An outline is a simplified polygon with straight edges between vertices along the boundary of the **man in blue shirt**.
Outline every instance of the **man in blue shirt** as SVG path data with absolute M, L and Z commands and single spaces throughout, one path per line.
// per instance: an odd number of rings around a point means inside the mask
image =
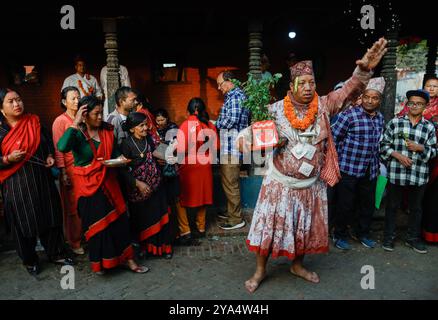
M 333 136 L 337 147 L 340 169 L 342 178 L 336 187 L 336 210 L 334 220 L 334 239 L 336 248 L 348 251 L 351 247 L 347 240 L 348 234 L 347 226 L 352 223 L 352 215 L 357 208 L 359 212 L 359 220 L 355 226 L 355 233 L 361 243 L 368 248 L 374 248 L 376 243 L 369 235 L 374 210 L 376 181 L 379 173 L 379 145 L 384 127 L 384 117 L 377 109 L 379 108 L 385 83 L 383 78 L 373 78 L 369 83 L 362 97 L 362 104 L 351 108 L 340 115 L 332 126 Z
M 245 222 L 242 214 L 240 192 L 240 159 L 241 155 L 234 143 L 239 132 L 249 126 L 249 110 L 243 107 L 243 102 L 246 98 L 244 92 L 230 81 L 235 78 L 231 71 L 223 71 L 218 75 L 217 80 L 218 89 L 224 94 L 225 99 L 216 123 L 220 137 L 221 150 L 220 165 L 220 169 L 222 185 L 227 199 L 227 212 L 224 217 L 226 221 L 218 226 L 225 230 L 229 230 L 241 228 L 245 226 Z

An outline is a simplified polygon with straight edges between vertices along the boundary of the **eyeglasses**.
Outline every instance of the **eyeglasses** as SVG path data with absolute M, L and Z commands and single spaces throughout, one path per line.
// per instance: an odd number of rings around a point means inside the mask
M 438 88 L 438 86 L 436 85 L 426 85 L 425 88 Z
M 410 108 L 411 108 L 415 106 L 415 107 L 422 108 L 426 106 L 426 104 L 425 103 L 417 102 L 409 102 L 405 105 Z

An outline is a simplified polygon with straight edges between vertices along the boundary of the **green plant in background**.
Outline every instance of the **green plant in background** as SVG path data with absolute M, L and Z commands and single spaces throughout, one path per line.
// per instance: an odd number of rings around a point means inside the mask
M 251 121 L 254 122 L 268 120 L 272 120 L 272 116 L 269 112 L 267 107 L 271 102 L 272 96 L 271 98 L 270 90 L 275 87 L 275 85 L 279 80 L 283 76 L 278 73 L 270 77 L 265 78 L 259 80 L 249 73 L 247 81 L 243 82 L 243 83 L 235 79 L 231 80 L 236 86 L 241 87 L 246 94 L 247 98 L 244 102 L 244 107 L 251 111 Z
M 399 69 L 405 69 L 411 71 L 424 71 L 427 61 L 427 51 L 428 53 L 427 41 L 418 39 L 411 40 L 407 40 L 401 41 L 401 44 L 397 48 L 397 58 L 396 67 Z

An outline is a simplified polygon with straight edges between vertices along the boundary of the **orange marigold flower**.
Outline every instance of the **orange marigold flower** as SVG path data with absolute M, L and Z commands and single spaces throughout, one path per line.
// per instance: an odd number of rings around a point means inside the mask
M 315 93 L 314 97 L 310 104 L 305 116 L 303 119 L 298 119 L 292 102 L 289 96 L 284 97 L 284 113 L 289 122 L 293 128 L 298 129 L 304 131 L 309 127 L 315 122 L 318 111 L 318 95 Z

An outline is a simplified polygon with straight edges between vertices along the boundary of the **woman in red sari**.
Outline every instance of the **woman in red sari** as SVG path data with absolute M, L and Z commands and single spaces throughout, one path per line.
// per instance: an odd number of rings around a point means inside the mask
M 187 217 L 187 213 L 182 210 L 178 210 L 178 220 L 180 235 L 182 237 L 190 237 L 192 233 L 197 233 L 197 237 L 205 237 L 206 215 L 206 205 L 213 205 L 213 185 L 212 162 L 218 148 L 217 132 L 215 127 L 209 120 L 205 105 L 201 98 L 192 98 L 188 105 L 188 109 L 189 116 L 182 124 L 178 133 L 177 140 L 177 149 L 179 155 L 184 154 L 184 159 L 179 172 L 181 190 L 180 197 L 181 206 L 187 208 L 193 208 L 197 210 L 196 223 L 198 229 L 193 232 L 190 229 Z
M 68 128 L 71 126 L 78 110 L 78 105 L 80 97 L 80 93 L 78 89 L 72 86 L 64 88 L 61 92 L 61 106 L 65 112 L 58 116 L 53 123 L 52 128 L 53 141 L 55 148 L 55 156 L 56 166 L 61 170 L 60 183 L 60 187 L 64 216 L 64 233 L 67 241 L 75 254 L 84 255 L 84 250 L 81 246 L 81 240 L 82 232 L 81 221 L 78 215 L 74 196 L 72 183 L 73 167 L 74 160 L 71 152 L 67 153 L 63 153 L 58 151 L 56 146 L 59 140 Z
M 103 161 L 121 156 L 115 144 L 113 127 L 107 123 L 102 121 L 103 103 L 94 96 L 86 96 L 79 101 L 79 109 L 73 122 L 58 142 L 58 150 L 62 152 L 72 152 L 74 157 L 74 164 L 72 177 L 75 197 L 79 215 L 82 221 L 82 226 L 88 246 L 92 272 L 100 274 L 107 270 L 121 265 L 127 267 L 132 271 L 138 273 L 144 273 L 148 271 L 146 267 L 137 265 L 134 259 L 134 252 L 131 242 L 129 222 L 126 212 L 126 205 L 118 183 L 116 169 L 104 166 Z
M 14 237 L 17 251 L 27 270 L 32 275 L 36 275 L 40 272 L 39 259 L 35 251 L 38 236 L 51 262 L 62 264 L 74 264 L 65 247 L 62 229 L 62 211 L 60 199 L 50 168 L 55 164 L 53 145 L 49 132 L 40 125 L 39 116 L 24 112 L 24 104 L 20 96 L 16 91 L 7 89 L 0 89 L 0 142 L 1 146 L 0 159 L 0 181 L 5 213 Z

